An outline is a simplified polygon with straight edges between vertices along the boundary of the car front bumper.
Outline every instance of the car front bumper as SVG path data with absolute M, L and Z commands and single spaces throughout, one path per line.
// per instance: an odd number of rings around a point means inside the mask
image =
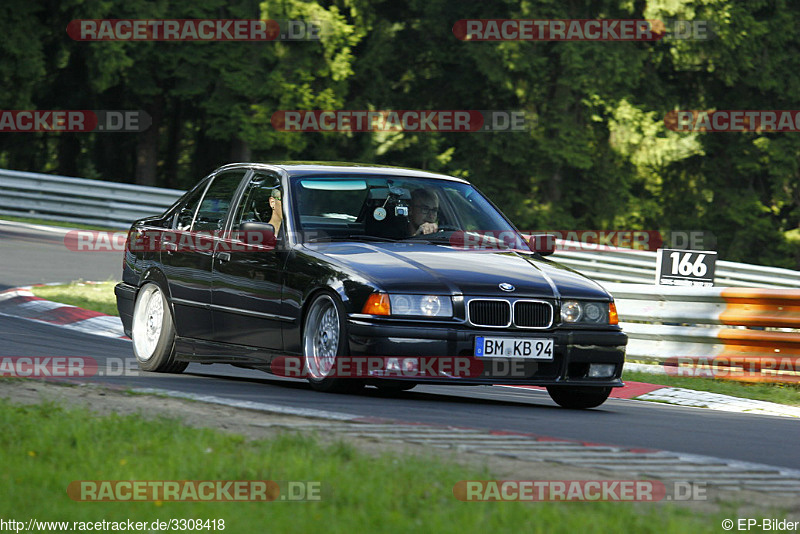
M 119 282 L 114 289 L 117 302 L 117 306 L 125 334 L 130 337 L 131 335 L 132 320 L 137 288 L 123 282 Z
M 408 357 L 461 359 L 461 365 L 474 366 L 469 371 L 453 376 L 436 377 L 411 373 L 393 377 L 422 383 L 461 384 L 495 384 L 552 386 L 556 385 L 618 387 L 623 385 L 621 378 L 628 336 L 620 330 L 538 330 L 476 329 L 443 324 L 439 326 L 415 326 L 372 323 L 366 320 L 349 318 L 348 323 L 349 348 L 351 357 Z M 551 338 L 554 342 L 553 359 L 549 361 L 502 358 L 478 358 L 474 356 L 476 336 L 492 336 L 510 338 Z M 589 377 L 590 364 L 610 364 L 614 370 L 609 376 Z

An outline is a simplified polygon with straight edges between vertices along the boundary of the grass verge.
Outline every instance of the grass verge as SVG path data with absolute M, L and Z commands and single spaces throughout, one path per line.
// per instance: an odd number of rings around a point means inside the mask
M 83 409 L 65 409 L 51 403 L 20 406 L 0 399 L 0 460 L 4 468 L 0 478 L 0 515 L 5 518 L 59 521 L 146 521 L 178 519 L 224 519 L 225 532 L 239 533 L 262 532 L 267 524 L 269 532 L 310 532 L 322 529 L 330 533 L 375 532 L 514 532 L 593 533 L 620 532 L 651 533 L 718 532 L 721 520 L 731 513 L 706 515 L 668 503 L 575 503 L 461 502 L 453 496 L 452 486 L 459 480 L 492 479 L 489 474 L 432 458 L 398 455 L 370 456 L 345 443 L 322 444 L 307 435 L 285 434 L 275 439 L 254 441 L 208 429 L 189 428 L 177 421 L 163 419 L 149 420 L 139 416 L 96 416 Z M 320 481 L 322 500 L 314 502 L 73 502 L 65 491 L 71 482 L 85 480 L 239 480 Z
M 728 380 L 694 377 L 681 377 L 624 370 L 622 377 L 624 381 L 632 381 L 649 383 L 709 392 L 756 400 L 760 400 L 793 406 L 800 406 L 800 385 L 790 384 L 748 383 Z
M 114 292 L 115 281 L 110 280 L 102 282 L 90 282 L 76 281 L 69 284 L 38 286 L 32 288 L 33 295 L 53 301 L 116 316 L 118 314 Z

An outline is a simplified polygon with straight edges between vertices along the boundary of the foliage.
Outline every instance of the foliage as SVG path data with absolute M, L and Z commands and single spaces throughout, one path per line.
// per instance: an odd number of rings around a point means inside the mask
M 464 2 L 453 0 L 370 1 L 366 0 L 240 0 L 229 3 L 219 0 L 43 1 L 7 0 L 0 9 L 4 39 L 0 46 L 0 101 L 4 109 L 143 109 L 153 117 L 154 125 L 142 134 L 0 134 L 0 164 L 11 168 L 186 188 L 220 164 L 237 160 L 332 160 L 370 162 L 431 169 L 469 178 L 488 194 L 521 228 L 535 230 L 579 228 L 669 230 L 702 230 L 716 235 L 721 258 L 799 268 L 800 252 L 800 138 L 796 133 L 682 133 L 666 130 L 663 115 L 676 109 L 794 109 L 800 95 L 799 34 L 788 30 L 800 23 L 800 5 L 789 1 L 661 0 L 646 3 L 616 0 L 557 2 L 547 0 Z M 513 133 L 285 133 L 271 126 L 273 112 L 294 109 L 406 109 L 523 110 L 536 119 L 529 131 Z M 66 21 L 85 18 L 262 18 L 316 21 L 323 25 L 320 42 L 75 42 L 64 33 Z M 454 38 L 453 22 L 470 18 L 588 19 L 593 18 L 710 20 L 714 39 L 646 42 L 468 42 Z

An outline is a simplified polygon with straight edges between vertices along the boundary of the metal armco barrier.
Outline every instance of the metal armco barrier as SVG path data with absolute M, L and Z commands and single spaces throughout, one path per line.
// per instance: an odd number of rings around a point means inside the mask
M 716 283 L 725 288 L 669 287 L 654 286 L 656 252 L 622 249 L 597 251 L 581 249 L 581 243 L 557 240 L 557 251 L 550 258 L 600 281 L 615 295 L 623 328 L 629 334 L 628 359 L 664 364 L 667 370 L 703 369 L 716 366 L 736 380 L 797 382 L 800 361 L 800 271 L 723 261 L 717 261 Z M 163 213 L 184 191 L 0 169 L 0 214 L 22 216 L 127 229 L 134 219 Z
M 754 382 L 800 382 L 800 290 L 745 288 L 707 288 L 648 286 L 633 284 L 603 283 L 615 297 L 622 328 L 630 336 L 626 359 L 645 361 L 662 365 L 668 373 L 680 376 L 707 376 Z
M 552 259 L 599 281 L 646 284 L 654 284 L 656 269 L 656 252 L 621 248 L 614 250 L 592 251 L 584 244 L 582 249 L 580 243 L 557 240 L 557 247 Z M 724 261 L 716 261 L 715 285 L 723 287 L 761 287 L 765 288 L 776 287 L 800 288 L 800 271 L 780 268 Z
M 127 229 L 132 221 L 143 217 L 163 213 L 184 191 L 85 179 L 0 169 L 0 215 L 30 216 L 40 219 L 99 225 L 114 228 Z M 600 281 L 646 284 L 654 284 L 656 266 L 656 252 L 626 249 L 594 251 L 579 243 L 557 240 L 557 249 L 552 259 Z M 777 287 L 800 288 L 800 271 L 724 261 L 717 261 L 716 285 L 733 287 Z
M 182 195 L 184 191 L 61 176 L 0 169 L 0 215 L 8 215 L 104 226 L 112 228 L 128 228 L 133 220 L 161 213 Z

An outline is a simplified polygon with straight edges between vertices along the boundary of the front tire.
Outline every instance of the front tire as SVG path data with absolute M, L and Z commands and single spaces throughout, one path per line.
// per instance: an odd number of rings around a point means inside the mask
M 145 371 L 172 373 L 181 373 L 187 368 L 188 362 L 174 361 L 175 329 L 168 303 L 166 297 L 157 284 L 153 283 L 147 283 L 140 289 L 135 302 L 132 323 L 132 341 L 134 353 L 140 368 Z
M 347 333 L 343 308 L 337 297 L 327 293 L 322 293 L 314 298 L 305 317 L 303 332 L 303 352 L 308 380 L 314 390 L 325 392 L 348 393 L 361 389 L 364 385 L 364 381 L 356 378 L 335 378 L 337 358 L 347 356 Z
M 553 401 L 565 408 L 574 409 L 582 409 L 593 408 L 599 406 L 605 402 L 611 393 L 611 387 L 607 387 L 587 386 L 583 387 L 577 386 L 548 386 L 547 390 Z

